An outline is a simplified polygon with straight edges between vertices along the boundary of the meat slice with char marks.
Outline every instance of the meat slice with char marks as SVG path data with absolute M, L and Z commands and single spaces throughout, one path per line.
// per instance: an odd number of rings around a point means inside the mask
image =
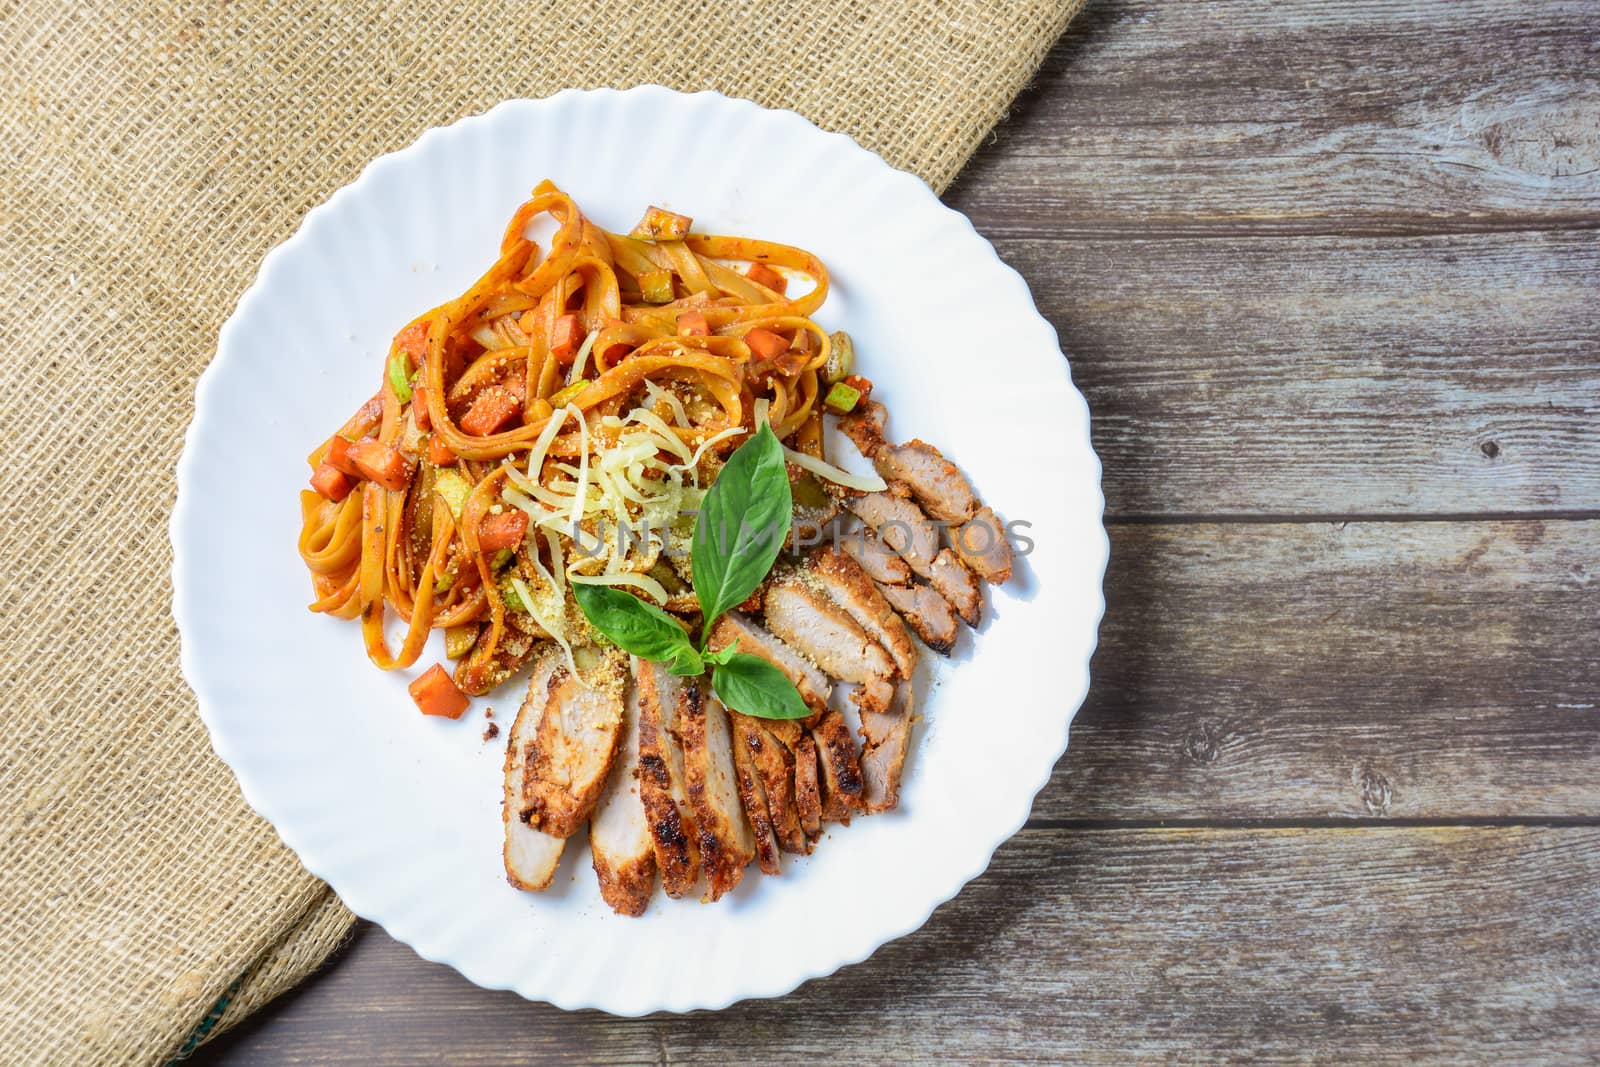
M 760 733 L 759 727 L 752 724 L 749 718 L 738 713 L 730 713 L 734 732 L 733 756 L 740 800 L 754 836 L 756 861 L 764 874 L 774 875 L 780 873 L 780 852 L 771 814 L 770 804 L 764 782 L 748 743 L 749 736 Z
M 645 912 L 654 889 L 656 864 L 652 836 L 641 798 L 637 773 L 639 750 L 639 711 L 638 686 L 631 685 L 624 703 L 624 718 L 619 746 L 609 779 L 590 821 L 589 836 L 593 864 L 603 898 L 617 913 L 637 917 Z
M 748 754 L 762 783 L 775 842 L 781 850 L 796 854 L 809 853 L 809 844 L 801 824 L 795 794 L 795 757 L 792 749 L 804 732 L 795 720 L 767 720 L 731 713 L 737 747 Z
M 901 586 L 880 584 L 879 588 L 885 599 L 927 646 L 942 655 L 949 655 L 958 637 L 958 621 L 951 606 L 936 592 L 927 586 L 916 584 Z
M 809 732 L 802 732 L 793 745 L 795 798 L 797 815 L 804 835 L 811 841 L 820 834 L 822 817 L 822 806 L 817 745 Z
M 677 739 L 677 724 L 683 681 L 667 672 L 663 666 L 633 658 L 633 667 L 639 702 L 640 742 L 638 777 L 641 798 L 664 891 L 672 898 L 680 898 L 691 892 L 700 876 L 698 829 L 688 798 L 684 761 Z
M 524 701 L 509 732 L 504 768 L 503 826 L 504 830 L 503 860 L 509 883 L 518 889 L 537 891 L 547 888 L 553 880 L 566 840 L 530 827 L 521 818 L 525 778 L 529 752 L 539 725 L 543 708 L 532 708 Z M 530 685 L 531 692 L 546 690 L 560 659 L 550 654 L 536 666 Z
M 862 807 L 863 784 L 858 758 L 848 725 L 838 712 L 828 712 L 809 731 L 815 741 L 821 770 L 823 818 L 848 823 L 851 809 Z
M 878 642 L 889 654 L 899 675 L 908 678 L 913 674 L 917 660 L 917 650 L 905 625 L 862 568 L 839 548 L 823 548 L 812 555 L 808 566 L 832 600 L 844 609 L 866 633 Z
M 913 710 L 913 685 L 908 679 L 897 683 L 893 705 L 886 712 L 862 711 L 861 718 L 862 749 L 860 755 L 860 765 L 863 782 L 862 805 L 866 811 L 874 813 L 890 810 L 897 806 L 901 774 L 909 746 L 914 719 Z
M 713 902 L 737 885 L 756 851 L 756 841 L 741 805 L 733 752 L 733 735 L 726 708 L 695 680 L 688 680 L 680 689 L 676 730 L 683 756 L 686 792 L 696 822 L 698 851 L 707 886 L 705 899 Z
M 600 657 L 583 679 L 574 676 L 563 662 L 547 673 L 544 686 L 532 686 L 519 714 L 537 714 L 540 721 L 527 751 L 521 817 L 530 827 L 566 839 L 582 828 L 602 793 L 618 747 L 626 682 L 626 658 L 614 648 Z
M 977 581 L 953 551 L 941 547 L 937 529 L 910 497 L 910 492 L 903 484 L 893 483 L 888 490 L 853 498 L 848 505 L 876 534 L 887 549 L 897 554 L 914 573 L 922 578 L 950 604 L 968 625 L 975 626 L 981 621 L 982 600 Z
M 927 513 L 947 523 L 961 523 L 972 517 L 980 505 L 971 484 L 955 465 L 949 462 L 935 446 L 916 439 L 901 445 L 892 445 L 884 439 L 887 411 L 880 403 L 868 400 L 840 422 L 840 427 L 862 453 L 872 460 L 875 468 L 886 481 L 906 485 Z
M 966 524 L 950 531 L 950 539 L 958 556 L 977 577 L 990 584 L 1001 584 L 1010 579 L 1013 563 L 1012 551 L 1003 525 L 992 509 L 986 506 L 979 509 Z
M 765 618 L 773 634 L 798 650 L 831 677 L 863 687 L 859 697 L 873 706 L 886 706 L 896 669 L 887 651 L 819 587 L 816 577 L 804 572 L 792 572 L 773 582 L 765 597 Z

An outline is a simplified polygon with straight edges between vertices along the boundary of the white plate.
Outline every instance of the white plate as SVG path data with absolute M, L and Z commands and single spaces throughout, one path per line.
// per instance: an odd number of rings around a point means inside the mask
M 174 612 L 182 637 L 182 664 L 218 753 L 235 771 L 248 803 L 272 822 L 286 844 L 356 912 L 475 982 L 558 1005 L 627 1015 L 706 1008 L 785 993 L 911 931 L 986 867 L 995 848 L 1021 827 L 1066 743 L 1069 723 L 1086 692 L 1108 548 L 1087 413 L 1050 325 L 1037 314 L 1025 284 L 975 231 L 920 181 L 796 115 L 709 93 L 682 95 L 655 86 L 507 102 L 380 159 L 308 215 L 296 235 L 272 252 L 220 335 L 218 355 L 201 377 L 172 519 Z M 417 670 L 381 674 L 365 658 L 357 624 L 309 614 L 310 585 L 295 548 L 305 455 L 374 390 L 390 336 L 419 311 L 460 293 L 494 258 L 503 224 L 536 182 L 549 176 L 606 228 L 627 229 L 650 202 L 693 215 L 699 230 L 756 236 L 808 247 L 828 264 L 835 285 L 818 320 L 854 334 L 860 371 L 873 379 L 891 411 L 890 436 L 938 443 L 1006 520 L 1026 520 L 1035 546 L 1011 584 L 992 595 L 986 624 L 934 670 L 898 812 L 832 827 L 811 858 L 785 860 L 782 877 L 749 876 L 720 904 L 656 899 L 644 919 L 615 917 L 600 899 L 582 842 L 574 842 L 550 892 L 526 895 L 507 886 L 500 863 L 501 738 L 484 743 L 483 701 L 458 722 L 418 715 L 404 687 Z M 509 693 L 488 701 L 505 728 L 518 701 Z M 437 636 L 417 668 L 443 656 Z

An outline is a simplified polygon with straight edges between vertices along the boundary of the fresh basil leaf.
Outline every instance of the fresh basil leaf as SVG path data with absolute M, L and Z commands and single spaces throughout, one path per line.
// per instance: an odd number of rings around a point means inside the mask
M 762 658 L 743 653 L 736 653 L 725 662 L 714 665 L 712 671 L 712 686 L 716 695 L 727 707 L 744 714 L 767 719 L 797 719 L 807 717 L 812 712 L 787 676 Z
M 592 626 L 607 638 L 626 651 L 640 658 L 665 664 L 672 675 L 697 676 L 704 673 L 704 666 L 682 627 L 673 617 L 657 607 L 614 587 L 574 583 L 571 587 L 578 605 Z
M 782 447 L 769 425 L 763 424 L 758 433 L 733 453 L 702 501 L 691 545 L 693 584 L 703 612 L 706 633 L 721 614 L 745 600 L 768 575 L 787 537 L 792 520 L 791 492 Z
M 719 649 L 701 653 L 701 658 L 705 664 L 710 665 L 725 664 L 734 656 L 738 654 L 736 646 L 732 644 L 728 644 Z

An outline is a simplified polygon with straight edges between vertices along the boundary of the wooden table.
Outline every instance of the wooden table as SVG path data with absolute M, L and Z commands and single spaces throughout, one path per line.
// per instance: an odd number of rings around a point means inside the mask
M 989 871 L 915 934 L 791 996 L 711 1014 L 628 1021 L 555 1009 L 478 989 L 369 927 L 324 975 L 197 1058 L 224 1064 L 763 1062 L 1034 1059 L 1106 1062 L 1237 1059 L 1372 1062 L 1593 1061 L 1600 1053 L 1600 89 L 1600 5 L 1591 3 L 1094 0 L 949 197 L 1029 280 L 1092 407 L 1112 545 L 1107 612 L 1091 695 L 1052 783 Z

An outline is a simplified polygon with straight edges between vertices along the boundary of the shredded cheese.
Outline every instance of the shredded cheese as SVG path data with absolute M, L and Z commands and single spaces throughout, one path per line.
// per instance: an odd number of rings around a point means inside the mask
M 616 586 L 629 586 L 641 590 L 663 605 L 670 599 L 670 595 L 661 583 L 648 575 L 628 572 L 593 575 L 571 575 L 570 579 L 573 584 Z

